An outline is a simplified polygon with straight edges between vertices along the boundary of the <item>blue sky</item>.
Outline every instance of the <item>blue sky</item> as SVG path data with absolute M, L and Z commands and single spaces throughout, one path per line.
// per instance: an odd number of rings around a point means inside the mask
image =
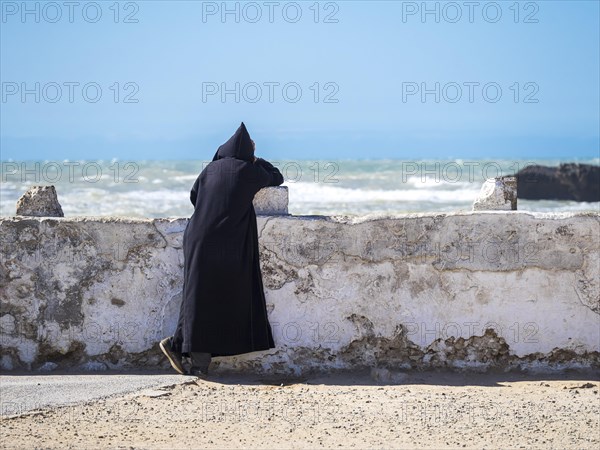
M 2 2 L 1 45 L 1 159 L 207 159 L 243 120 L 257 143 L 257 154 L 269 158 L 437 158 L 598 157 L 599 147 L 600 10 L 598 1 L 551 1 L 529 2 L 481 2 L 472 10 L 463 2 L 427 2 L 427 8 L 434 12 L 422 16 L 422 2 L 276 2 L 270 11 L 267 2 L 228 2 L 226 7 L 235 12 L 222 16 L 222 2 L 178 1 L 121 2 L 118 9 L 111 0 L 95 6 L 83 1 L 72 11 L 62 2 L 27 2 L 31 13 L 22 15 L 22 2 Z M 221 98 L 222 87 L 231 92 Z

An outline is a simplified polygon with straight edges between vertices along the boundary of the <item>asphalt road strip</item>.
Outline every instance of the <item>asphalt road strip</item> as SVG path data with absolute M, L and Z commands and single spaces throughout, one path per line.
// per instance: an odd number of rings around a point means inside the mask
M 0 374 L 0 417 L 18 416 L 34 411 L 63 406 L 78 404 L 105 398 L 130 394 L 153 396 L 163 395 L 160 389 L 168 386 L 195 381 L 196 377 L 163 372 L 149 373 L 135 373 L 111 372 L 107 371 L 102 373 L 22 374 Z

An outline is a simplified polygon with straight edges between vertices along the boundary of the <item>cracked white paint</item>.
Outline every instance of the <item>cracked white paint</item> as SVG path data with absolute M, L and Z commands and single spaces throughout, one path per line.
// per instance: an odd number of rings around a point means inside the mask
M 214 360 L 216 370 L 257 370 L 298 373 L 310 369 L 350 368 L 365 365 L 391 365 L 401 367 L 486 367 L 492 363 L 506 366 L 548 361 L 562 364 L 597 366 L 600 335 L 599 254 L 600 214 L 533 214 L 521 212 L 480 212 L 455 214 L 417 214 L 387 217 L 258 216 L 262 270 L 268 309 L 277 348 L 270 351 Z M 173 331 L 179 311 L 183 271 L 182 237 L 187 219 L 138 220 L 110 218 L 14 218 L 0 219 L 2 260 L 0 265 L 1 335 L 0 365 L 5 369 L 38 368 L 51 361 L 61 367 L 83 367 L 166 366 L 156 342 Z M 496 336 L 484 335 L 487 328 L 495 330 Z

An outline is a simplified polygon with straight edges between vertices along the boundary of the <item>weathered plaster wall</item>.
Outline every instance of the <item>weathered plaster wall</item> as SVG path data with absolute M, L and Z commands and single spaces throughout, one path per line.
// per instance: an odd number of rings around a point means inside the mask
M 389 218 L 355 219 L 315 216 L 258 216 L 262 268 L 269 312 L 277 348 L 270 351 L 214 360 L 214 370 L 247 370 L 285 373 L 371 366 L 402 369 L 437 367 L 474 368 L 531 366 L 556 367 L 600 367 L 600 215 L 534 214 L 517 211 L 406 215 Z M 3 369 L 43 369 L 81 367 L 91 370 L 120 367 L 169 367 L 156 343 L 175 329 L 181 296 L 183 256 L 181 246 L 186 219 L 131 220 L 112 218 L 52 218 L 16 217 L 0 219 L 0 345 L 0 364 Z

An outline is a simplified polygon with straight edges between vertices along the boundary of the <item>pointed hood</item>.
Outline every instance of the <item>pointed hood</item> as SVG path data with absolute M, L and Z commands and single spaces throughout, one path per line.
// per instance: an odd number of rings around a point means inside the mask
M 231 157 L 247 161 L 252 162 L 254 158 L 254 151 L 250 136 L 243 121 L 240 126 L 229 140 L 220 146 L 214 156 L 213 161 L 226 157 Z

